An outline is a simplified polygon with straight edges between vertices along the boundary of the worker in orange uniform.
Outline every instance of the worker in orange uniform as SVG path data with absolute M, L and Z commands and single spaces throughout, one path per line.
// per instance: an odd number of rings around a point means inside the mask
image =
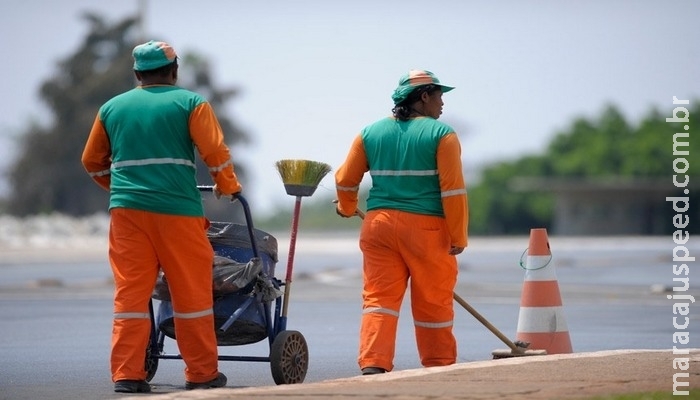
M 111 99 L 99 109 L 81 158 L 84 167 L 97 184 L 110 192 L 109 258 L 115 281 L 114 312 L 111 353 L 111 370 L 115 392 L 151 392 L 144 365 L 151 326 L 149 301 L 161 267 L 167 277 L 174 311 L 174 323 L 178 347 L 185 365 L 185 389 L 202 389 L 225 386 L 227 379 L 218 369 L 218 352 L 214 323 L 212 285 L 213 249 L 207 237 L 208 220 L 204 216 L 202 201 L 195 177 L 195 147 L 215 182 L 214 191 L 217 197 L 239 193 L 241 189 L 218 121 L 210 104 L 200 95 L 177 86 L 178 60 L 175 50 L 165 42 L 151 41 L 135 47 L 133 51 L 135 75 L 141 85 Z
M 382 119 L 364 128 L 353 142 L 346 159 L 335 175 L 338 200 L 336 212 L 343 217 L 357 215 L 358 191 L 364 174 L 369 171 L 372 181 L 367 201 L 367 212 L 361 228 L 360 247 L 363 254 L 363 303 L 358 362 L 363 375 L 392 371 L 399 313 L 407 285 L 410 280 L 411 305 L 418 351 L 422 365 L 426 367 L 448 365 L 456 362 L 456 341 L 452 331 L 454 314 L 453 294 L 458 272 L 456 257 L 467 245 L 468 204 L 461 160 L 461 146 L 457 135 L 451 127 L 439 121 L 443 105 L 442 94 L 454 88 L 442 84 L 433 73 L 423 70 L 412 70 L 402 77 L 392 97 L 394 101 L 393 116 Z

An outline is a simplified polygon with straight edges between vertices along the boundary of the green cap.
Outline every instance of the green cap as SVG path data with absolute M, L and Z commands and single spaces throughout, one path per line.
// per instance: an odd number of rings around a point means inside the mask
M 151 41 L 139 45 L 134 48 L 132 53 L 134 60 L 134 64 L 133 69 L 136 71 L 144 71 L 153 70 L 164 66 L 174 62 L 177 58 L 177 55 L 174 49 L 168 44 L 164 42 L 151 40 Z
M 440 83 L 439 79 L 431 72 L 426 70 L 410 70 L 409 73 L 401 77 L 398 87 L 395 90 L 392 96 L 395 105 L 396 105 L 402 102 L 409 96 L 412 91 L 421 86 L 432 84 L 441 87 L 443 93 L 450 91 L 455 88 L 453 87 L 447 86 Z

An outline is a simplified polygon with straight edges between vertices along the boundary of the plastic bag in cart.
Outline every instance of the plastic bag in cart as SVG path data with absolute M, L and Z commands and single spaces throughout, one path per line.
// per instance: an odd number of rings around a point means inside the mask
M 258 292 L 262 292 L 264 301 L 269 301 L 280 296 L 281 292 L 273 286 L 269 280 L 264 276 L 262 260 L 254 256 L 248 263 L 241 263 L 226 257 L 220 256 L 215 256 L 213 264 L 213 278 L 212 283 L 213 293 L 214 297 L 236 292 L 247 287 L 255 281 L 254 287 Z M 163 301 L 172 301 L 167 283 L 167 279 L 161 270 L 157 280 L 152 297 L 155 299 Z

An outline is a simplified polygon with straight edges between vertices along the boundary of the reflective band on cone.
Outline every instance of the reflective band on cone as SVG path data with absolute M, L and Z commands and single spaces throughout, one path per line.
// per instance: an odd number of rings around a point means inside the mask
M 526 272 L 522 292 L 516 339 L 530 344 L 527 348 L 546 350 L 548 354 L 572 353 L 572 347 L 567 325 L 564 315 L 561 297 L 554 267 L 551 263 L 551 254 L 546 229 L 542 228 L 531 229 L 528 250 L 528 254 L 525 265 Z

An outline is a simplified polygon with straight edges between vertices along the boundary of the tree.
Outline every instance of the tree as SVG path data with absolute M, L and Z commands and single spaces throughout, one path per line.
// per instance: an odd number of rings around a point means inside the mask
M 545 156 L 552 164 L 551 176 L 577 178 L 596 176 L 604 176 L 619 175 L 624 157 L 628 155 L 626 146 L 633 134 L 633 130 L 628 124 L 623 115 L 614 106 L 609 106 L 604 110 L 602 115 L 598 121 L 590 121 L 582 118 L 575 120 L 568 131 L 557 134 L 550 144 Z
M 83 18 L 90 24 L 90 30 L 79 49 L 58 64 L 58 73 L 41 84 L 40 97 L 49 107 L 54 119 L 48 126 L 31 125 L 19 138 L 19 155 L 16 161 L 10 168 L 8 175 L 11 191 L 7 206 L 8 213 L 21 216 L 56 211 L 77 216 L 90 214 L 107 209 L 108 193 L 96 187 L 84 170 L 80 161 L 84 144 L 97 112 L 102 104 L 115 95 L 133 88 L 136 82 L 132 69 L 133 62 L 131 51 L 138 42 L 137 38 L 138 18 L 130 17 L 111 25 L 95 14 L 85 14 Z M 180 79 L 182 86 L 198 91 L 207 97 L 215 110 L 222 110 L 224 103 L 236 95 L 238 90 L 230 88 L 218 88 L 213 83 L 208 64 L 205 59 L 195 54 L 181 55 Z M 247 136 L 231 121 L 219 113 L 219 119 L 229 144 L 247 141 Z M 200 165 L 198 173 L 206 175 L 200 182 L 211 182 L 206 169 Z M 245 177 L 244 167 L 237 165 L 237 173 L 243 182 Z
M 512 182 L 521 177 L 531 177 L 573 182 L 606 179 L 666 180 L 672 187 L 673 164 L 678 155 L 673 154 L 673 133 L 685 132 L 683 124 L 665 122 L 668 115 L 653 108 L 638 126 L 630 125 L 615 106 L 606 106 L 600 116 L 594 119 L 580 118 L 573 121 L 567 130 L 557 133 L 551 141 L 543 154 L 525 156 L 515 160 L 490 164 L 483 169 L 480 183 L 469 189 L 470 209 L 470 232 L 478 234 L 506 234 L 527 232 L 533 226 L 550 226 L 552 222 L 554 201 L 552 194 L 537 190 L 527 191 L 513 190 Z M 700 163 L 694 163 L 690 161 L 694 154 L 700 154 L 700 140 L 691 140 L 686 136 L 683 141 L 689 143 L 680 150 L 687 150 L 690 156 L 683 156 L 688 159 L 690 182 L 695 188 L 700 177 Z M 664 198 L 660 198 L 654 210 L 666 210 L 662 219 L 670 221 L 672 216 Z M 700 115 L 700 101 L 691 101 L 690 115 Z M 691 204 L 697 204 L 700 199 L 696 190 L 690 190 Z M 699 215 L 696 206 L 692 219 Z M 691 230 L 698 231 L 700 226 L 695 225 Z M 638 218 L 650 218 L 641 214 Z
M 510 183 L 513 177 L 523 174 L 529 176 L 547 176 L 550 172 L 551 166 L 544 158 L 536 156 L 527 156 L 513 162 L 500 162 L 489 166 L 483 170 L 479 183 L 468 189 L 470 212 L 470 233 L 475 234 L 497 235 L 519 233 L 528 231 L 532 226 L 551 226 L 552 218 L 553 197 L 549 194 L 534 192 L 522 192 L 512 190 Z

